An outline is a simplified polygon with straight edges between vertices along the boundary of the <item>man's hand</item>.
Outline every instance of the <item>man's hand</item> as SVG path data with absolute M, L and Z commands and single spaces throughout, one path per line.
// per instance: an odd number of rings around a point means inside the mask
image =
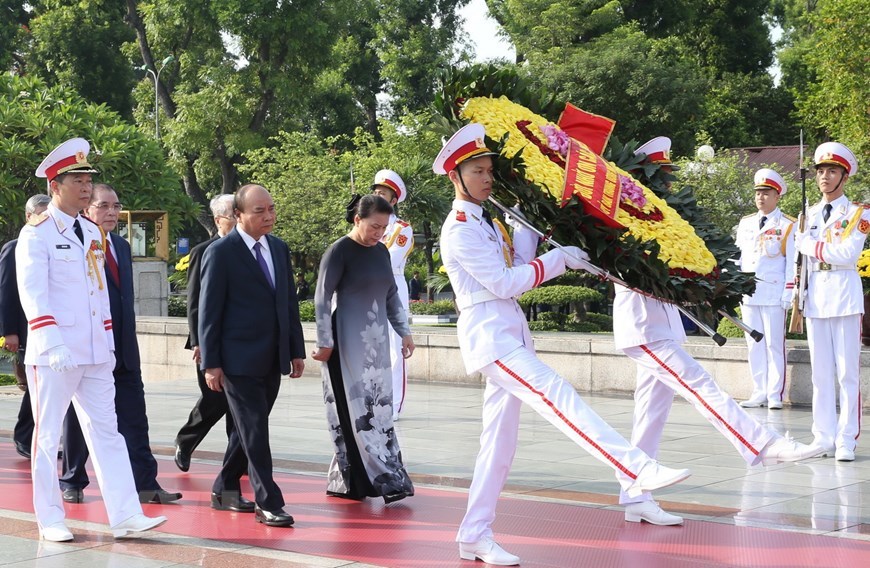
M 327 362 L 329 359 L 334 348 L 322 347 L 318 347 L 317 350 L 312 352 L 312 359 L 322 362 Z
M 16 334 L 10 334 L 5 336 L 4 337 L 4 343 L 3 347 L 8 351 L 15 353 L 19 347 L 19 336 Z
M 205 377 L 207 385 L 211 390 L 218 392 L 223 392 L 224 376 L 222 368 L 211 368 L 205 370 Z
M 565 263 L 568 268 L 575 270 L 584 269 L 584 264 L 580 261 L 584 261 L 588 262 L 590 257 L 586 252 L 575 246 L 563 246 L 561 249 L 565 258 Z
M 65 373 L 77 368 L 77 364 L 73 360 L 71 351 L 64 345 L 59 345 L 49 349 L 47 352 L 49 363 L 49 367 L 54 371 L 58 373 Z
M 402 353 L 404 358 L 406 359 L 411 357 L 415 349 L 415 345 L 413 339 L 411 335 L 402 338 Z
M 196 362 L 197 366 L 201 363 L 201 355 L 200 348 L 198 345 L 193 347 L 193 350 L 192 359 Z
M 302 376 L 305 366 L 304 359 L 300 358 L 296 358 L 291 360 L 291 369 L 290 378 L 298 378 Z

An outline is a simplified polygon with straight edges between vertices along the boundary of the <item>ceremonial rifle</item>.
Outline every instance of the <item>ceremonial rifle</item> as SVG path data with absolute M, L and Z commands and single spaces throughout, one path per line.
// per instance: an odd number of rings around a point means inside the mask
M 504 213 L 535 233 L 541 238 L 553 246 L 570 255 L 573 260 L 579 262 L 584 270 L 602 279 L 624 287 L 645 296 L 667 303 L 673 304 L 677 309 L 720 346 L 726 343 L 726 338 L 707 325 L 682 306 L 671 301 L 657 297 L 649 293 L 633 287 L 620 278 L 582 258 L 578 258 L 564 250 L 566 249 L 551 237 L 538 229 L 519 212 L 509 209 L 490 196 L 489 201 Z M 719 309 L 719 314 L 728 319 L 743 330 L 751 335 L 757 342 L 764 336 L 760 332 L 753 330 L 743 322 Z
M 807 280 L 807 263 L 800 251 L 796 251 L 796 267 L 795 271 L 797 288 L 796 293 L 792 302 L 792 311 L 789 326 L 789 333 L 803 333 L 803 313 Z M 800 158 L 799 168 L 801 184 L 801 211 L 798 221 L 798 232 L 804 232 L 806 228 L 806 205 L 807 201 L 806 190 L 806 176 L 807 170 L 804 166 L 804 156 L 803 131 L 801 128 L 800 135 Z

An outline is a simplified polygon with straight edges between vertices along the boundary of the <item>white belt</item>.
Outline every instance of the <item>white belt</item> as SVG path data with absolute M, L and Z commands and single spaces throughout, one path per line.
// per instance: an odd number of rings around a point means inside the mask
M 809 265 L 810 272 L 830 271 L 853 270 L 857 270 L 857 266 L 853 265 L 832 264 L 821 262 L 813 263 Z
M 457 296 L 456 301 L 457 307 L 461 310 L 471 307 L 471 306 L 489 301 L 502 299 L 486 289 L 482 289 L 468 294 L 464 294 Z

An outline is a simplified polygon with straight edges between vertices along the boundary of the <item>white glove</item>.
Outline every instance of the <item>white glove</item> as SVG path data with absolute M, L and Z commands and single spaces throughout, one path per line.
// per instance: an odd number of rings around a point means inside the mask
M 781 297 L 781 306 L 783 310 L 787 311 L 791 308 L 794 296 L 794 291 L 791 289 L 785 289 Z
M 522 228 L 526 228 L 520 222 L 516 221 L 510 213 L 506 213 L 504 217 L 506 224 L 515 230 Z M 521 216 L 521 211 L 519 205 L 517 205 L 509 209 L 514 212 Z
M 797 252 L 801 252 L 801 248 L 804 241 L 808 239 L 812 239 L 809 233 L 805 231 L 804 232 L 796 231 L 795 234 L 795 249 Z
M 584 265 L 580 261 L 589 261 L 589 256 L 586 252 L 575 246 L 566 246 L 561 247 L 565 260 L 565 265 L 569 268 L 575 270 L 583 269 Z
M 77 364 L 73 360 L 71 351 L 64 345 L 60 345 L 50 348 L 47 352 L 50 368 L 54 371 L 60 373 L 65 373 L 77 368 Z

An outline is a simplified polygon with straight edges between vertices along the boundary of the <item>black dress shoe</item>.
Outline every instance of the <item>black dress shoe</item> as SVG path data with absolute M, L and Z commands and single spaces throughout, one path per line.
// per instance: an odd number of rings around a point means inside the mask
M 30 460 L 31 457 L 31 453 L 29 448 L 23 444 L 17 441 L 14 442 L 16 451 L 20 456 Z
M 398 501 L 410 496 L 414 496 L 412 492 L 403 491 L 384 495 L 383 497 L 385 504 L 387 504 Z
M 275 511 L 266 511 L 257 506 L 255 509 L 255 521 L 269 526 L 278 527 L 288 527 L 294 524 L 294 518 L 282 509 Z
M 229 491 L 221 494 L 215 493 L 211 493 L 211 507 L 216 510 L 240 512 L 243 513 L 253 513 L 255 509 L 255 503 L 241 496 L 238 492 Z
M 180 446 L 176 445 L 175 450 L 174 460 L 176 465 L 182 472 L 186 472 L 189 470 L 191 457 L 190 453 L 184 452 Z
M 182 494 L 179 492 L 169 492 L 161 488 L 156 490 L 144 490 L 139 492 L 139 499 L 140 503 L 164 504 L 176 501 L 182 498 Z
M 83 490 L 76 488 L 72 488 L 63 490 L 62 495 L 62 500 L 67 503 L 78 504 L 83 502 Z

